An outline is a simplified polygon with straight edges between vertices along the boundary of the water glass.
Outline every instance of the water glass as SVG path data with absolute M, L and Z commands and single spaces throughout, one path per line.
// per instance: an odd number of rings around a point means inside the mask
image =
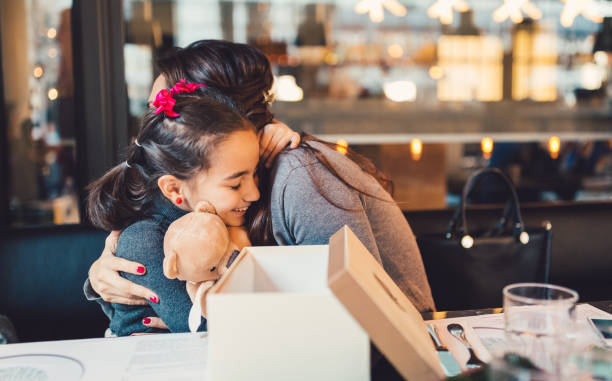
M 566 371 L 571 356 L 572 340 L 575 321 L 576 303 L 578 299 L 578 293 L 568 288 L 548 284 L 532 283 L 510 284 L 503 289 L 504 303 L 505 335 L 509 351 L 516 353 L 529 359 L 539 368 L 556 375 L 563 375 Z

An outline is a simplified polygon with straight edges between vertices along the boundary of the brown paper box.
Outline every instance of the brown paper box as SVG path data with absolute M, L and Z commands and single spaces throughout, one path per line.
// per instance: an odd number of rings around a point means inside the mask
M 445 377 L 434 348 L 421 315 L 365 247 L 348 227 L 344 227 L 330 238 L 328 277 L 330 289 L 369 335 L 371 339 L 401 375 L 408 380 L 424 380 L 441 379 Z

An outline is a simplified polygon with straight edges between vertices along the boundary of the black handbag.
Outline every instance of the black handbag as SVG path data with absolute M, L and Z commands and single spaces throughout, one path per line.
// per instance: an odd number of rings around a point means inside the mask
M 522 282 L 548 282 L 550 265 L 552 230 L 551 224 L 545 220 L 541 227 L 526 228 L 523 223 L 516 191 L 509 178 L 498 168 L 487 168 L 478 171 L 471 175 L 464 186 L 461 200 L 449 224 L 446 232 L 438 234 L 426 234 L 417 238 L 435 303 L 438 310 L 461 310 L 494 307 L 500 307 L 503 303 L 502 288 L 508 284 Z M 509 198 L 498 223 L 491 229 L 474 232 L 469 232 L 465 209 L 469 193 L 486 175 L 495 177 L 502 180 L 509 192 Z

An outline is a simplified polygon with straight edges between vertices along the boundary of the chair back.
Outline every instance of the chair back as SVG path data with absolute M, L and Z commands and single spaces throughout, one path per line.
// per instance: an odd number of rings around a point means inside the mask
M 109 321 L 96 303 L 87 301 L 83 293 L 83 284 L 88 275 L 89 267 L 102 251 L 107 233 L 90 227 L 79 225 L 10 229 L 0 231 L 0 314 L 6 315 L 14 325 L 21 342 L 96 337 L 102 337 Z

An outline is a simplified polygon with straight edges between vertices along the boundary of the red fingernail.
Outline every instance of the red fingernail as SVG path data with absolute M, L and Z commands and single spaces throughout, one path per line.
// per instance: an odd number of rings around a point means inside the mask
M 145 271 L 145 267 L 143 266 L 138 266 L 137 268 L 137 272 L 141 274 L 143 274 Z
M 148 299 L 154 303 L 158 303 L 158 298 L 156 297 L 151 297 Z
M 143 324 L 147 325 L 145 324 L 149 324 L 151 323 L 151 319 L 149 318 L 145 318 L 142 320 Z

